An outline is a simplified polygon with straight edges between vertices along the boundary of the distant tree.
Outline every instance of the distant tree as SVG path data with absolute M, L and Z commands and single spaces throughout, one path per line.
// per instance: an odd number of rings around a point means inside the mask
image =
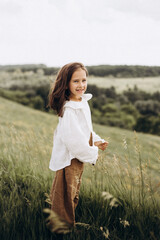
M 160 103 L 158 101 L 150 100 L 145 101 L 143 100 L 138 100 L 140 101 L 136 101 L 135 106 L 141 114 L 146 115 L 153 115 L 157 116 L 160 112 Z
M 107 88 L 105 89 L 105 93 L 107 98 L 114 98 L 114 100 L 117 96 L 115 87 L 111 86 L 113 87 Z
M 93 94 L 94 97 L 96 97 L 102 94 L 102 92 L 104 92 L 104 90 L 103 90 L 100 88 L 99 88 L 95 85 L 90 85 L 90 83 L 87 87 L 87 92 Z
M 153 93 L 151 97 L 151 98 L 160 102 L 160 92 L 158 91 L 154 93 Z
M 102 112 L 104 113 L 109 112 L 110 113 L 114 113 L 118 111 L 118 110 L 115 104 L 111 103 L 110 104 L 106 104 L 101 107 Z
M 150 98 L 151 98 L 151 94 L 138 89 L 137 86 L 136 87 L 135 85 L 133 89 L 128 88 L 130 89 L 123 91 L 124 97 L 125 95 L 132 104 L 138 100 L 146 100 Z
M 48 96 L 50 87 L 49 84 L 47 85 L 42 86 L 44 85 L 42 85 L 35 88 L 36 95 L 42 96 L 41 97 L 43 100 L 46 111 L 48 111 L 46 107 L 48 103 Z
M 135 128 L 136 131 L 141 132 L 147 133 L 151 132 L 151 131 L 153 127 L 152 118 L 148 116 L 147 117 L 145 116 L 140 116 L 137 120 L 137 121 L 134 128 Z
M 121 111 L 126 113 L 127 114 L 134 116 L 136 119 L 138 117 L 139 113 L 135 106 L 130 103 L 131 104 L 125 104 L 121 106 Z
M 160 114 L 157 119 L 155 119 L 152 130 L 151 134 L 152 133 L 153 134 L 160 135 Z
M 117 98 L 117 100 L 120 104 L 121 105 L 125 104 L 129 104 L 129 102 L 128 97 L 123 94 L 118 94 L 116 100 Z
M 33 106 L 35 109 L 44 110 L 44 103 L 43 99 L 39 96 L 36 96 L 32 101 Z

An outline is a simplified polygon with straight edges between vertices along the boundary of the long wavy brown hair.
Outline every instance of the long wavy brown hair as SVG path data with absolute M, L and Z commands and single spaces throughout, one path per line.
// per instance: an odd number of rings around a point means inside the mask
M 70 91 L 69 90 L 69 83 L 74 72 L 80 68 L 84 70 L 85 71 L 87 76 L 88 76 L 88 72 L 84 65 L 82 63 L 76 62 L 72 62 L 74 63 L 69 63 L 63 66 L 59 71 L 56 77 L 56 78 L 55 82 L 51 85 L 50 91 L 48 97 L 48 103 L 47 107 L 49 107 L 56 111 L 57 115 L 61 117 L 63 116 L 63 107 L 66 100 L 69 100 Z

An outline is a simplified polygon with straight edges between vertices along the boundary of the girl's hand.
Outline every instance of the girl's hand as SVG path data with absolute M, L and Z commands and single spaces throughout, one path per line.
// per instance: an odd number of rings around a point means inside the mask
M 98 147 L 100 149 L 104 151 L 107 147 L 109 143 L 107 142 L 102 143 L 102 141 L 98 141 L 93 143 L 95 144 L 94 145 Z

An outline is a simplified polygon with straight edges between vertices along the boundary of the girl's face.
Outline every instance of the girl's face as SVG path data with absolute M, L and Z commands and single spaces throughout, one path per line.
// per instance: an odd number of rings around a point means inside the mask
M 85 92 L 87 88 L 87 84 L 86 73 L 83 69 L 80 68 L 78 69 L 73 73 L 70 81 L 69 84 L 70 95 L 69 96 L 70 100 L 77 101 L 81 101 L 81 98 L 82 96 Z

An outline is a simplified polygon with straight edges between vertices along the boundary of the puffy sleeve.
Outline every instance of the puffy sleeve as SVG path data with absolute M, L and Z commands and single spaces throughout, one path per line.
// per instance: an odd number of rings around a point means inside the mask
M 93 142 L 99 141 L 103 141 L 101 142 L 103 143 L 106 141 L 103 139 L 93 131 L 92 133 L 93 137 Z
M 79 121 L 77 116 L 75 110 L 71 109 L 68 108 L 64 113 L 64 114 L 61 120 L 60 129 L 60 136 L 61 140 L 65 145 L 71 154 L 80 161 L 83 162 L 87 162 L 93 164 L 95 164 L 98 157 L 98 147 L 94 146 L 89 146 L 89 140 L 85 135 L 82 130 L 79 124 L 78 125 Z

